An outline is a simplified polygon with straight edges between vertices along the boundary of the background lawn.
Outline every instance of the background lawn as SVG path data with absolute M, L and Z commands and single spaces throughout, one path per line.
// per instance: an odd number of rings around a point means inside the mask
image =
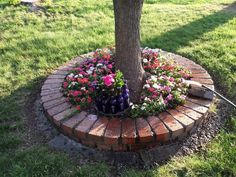
M 58 66 L 78 55 L 100 48 L 114 44 L 114 25 L 113 6 L 111 0 L 55 0 L 53 4 L 44 4 L 45 11 L 30 13 L 27 7 L 18 5 L 10 5 L 8 0 L 0 0 L 0 176 L 24 177 L 29 176 L 95 176 L 110 176 L 117 170 L 104 163 L 81 165 L 70 158 L 67 154 L 50 150 L 45 144 L 37 140 L 36 135 L 29 136 L 26 123 L 30 116 L 29 105 L 36 97 L 36 93 L 40 90 L 41 84 L 46 77 Z M 142 18 L 142 47 L 160 48 L 180 54 L 189 58 L 200 64 L 207 69 L 212 76 L 219 90 L 236 102 L 236 2 L 232 0 L 145 0 Z M 140 177 L 147 176 L 236 176 L 236 117 L 229 114 L 229 120 L 226 125 L 226 130 L 222 130 L 212 143 L 208 144 L 206 151 L 186 157 L 172 159 L 164 165 L 155 167 L 149 170 L 126 169 L 120 172 L 122 176 Z

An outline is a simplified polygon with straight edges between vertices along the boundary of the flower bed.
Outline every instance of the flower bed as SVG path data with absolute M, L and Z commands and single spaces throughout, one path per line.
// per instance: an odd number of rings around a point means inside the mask
M 91 57 L 74 68 L 70 72 L 66 77 L 63 83 L 63 92 L 69 102 L 76 106 L 77 110 L 89 109 L 94 105 L 98 111 L 108 114 L 114 114 L 122 112 L 131 106 L 131 110 L 126 113 L 131 117 L 137 117 L 157 114 L 169 108 L 173 108 L 178 105 L 183 104 L 189 87 L 183 82 L 184 79 L 188 79 L 190 72 L 172 60 L 162 57 L 157 50 L 146 48 L 142 50 L 142 61 L 144 70 L 151 74 L 146 80 L 140 100 L 140 104 L 132 104 L 129 100 L 129 92 L 127 84 L 123 77 L 123 75 L 120 71 L 115 69 L 114 56 L 114 49 L 105 48 L 96 50 Z

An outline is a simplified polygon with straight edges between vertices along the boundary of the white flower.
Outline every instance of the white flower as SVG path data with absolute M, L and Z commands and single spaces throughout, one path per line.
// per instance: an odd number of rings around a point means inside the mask
M 81 74 L 78 75 L 80 76 L 78 77 L 83 78 L 83 75 Z
M 67 76 L 70 77 L 74 77 L 74 75 L 75 74 L 71 73 Z
M 87 88 L 83 87 L 80 89 L 85 91 L 86 89 Z
M 99 63 L 95 66 L 98 67 L 103 66 L 103 64 Z
M 146 84 L 142 87 L 145 88 L 150 88 L 150 85 L 148 84 Z
M 143 106 L 146 107 L 147 105 L 147 103 L 143 103 Z
M 151 101 L 151 99 L 147 97 L 146 98 L 145 96 L 144 101 L 149 102 Z
M 90 67 L 89 71 L 90 69 L 92 72 L 95 68 L 94 67 Z
M 145 57 L 143 60 L 144 63 L 147 63 L 148 61 Z
M 160 89 L 160 86 L 155 83 L 155 85 L 154 83 L 152 87 L 156 89 Z
M 74 78 L 78 78 L 80 76 L 76 75 L 75 74 Z
M 152 81 L 156 82 L 157 81 L 157 77 L 153 75 L 152 74 L 151 79 Z
M 93 71 L 89 70 L 85 71 L 89 74 L 92 74 Z
M 145 108 L 147 107 L 143 106 L 142 105 L 141 110 L 145 110 Z

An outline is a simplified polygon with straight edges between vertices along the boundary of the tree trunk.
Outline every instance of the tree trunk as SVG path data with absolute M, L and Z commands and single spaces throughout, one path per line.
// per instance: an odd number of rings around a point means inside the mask
M 132 102 L 138 102 L 142 88 L 144 76 L 144 71 L 142 67 L 141 59 L 140 42 L 140 21 L 142 8 L 143 4 L 143 0 L 113 0 L 114 5 L 115 23 L 115 30 L 116 52 L 116 68 L 123 72 L 125 78 L 128 82 L 129 90 L 130 88 L 130 97 Z

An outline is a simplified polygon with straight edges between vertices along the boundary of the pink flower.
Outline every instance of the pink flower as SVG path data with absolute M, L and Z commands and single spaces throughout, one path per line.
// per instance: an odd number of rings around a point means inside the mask
M 74 91 L 73 94 L 74 97 L 77 97 L 79 95 L 79 91 Z
M 164 89 L 164 90 L 168 92 L 168 93 L 171 92 L 171 88 L 169 86 L 165 86 Z
M 105 85 L 109 87 L 110 86 L 113 84 L 114 80 L 113 76 L 110 74 L 111 75 L 104 76 L 103 79 Z
M 112 69 L 112 64 L 108 64 L 107 67 L 110 69 Z
M 175 79 L 172 77 L 170 77 L 169 81 L 172 82 L 174 82 Z
M 165 98 L 169 101 L 173 99 L 173 95 L 171 94 L 170 94 Z

